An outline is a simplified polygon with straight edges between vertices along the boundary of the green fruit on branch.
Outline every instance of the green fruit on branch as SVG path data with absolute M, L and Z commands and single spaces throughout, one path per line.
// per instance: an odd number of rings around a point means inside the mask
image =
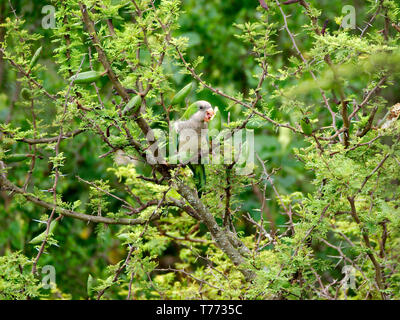
M 36 51 L 32 58 L 29 66 L 29 70 L 28 72 L 32 71 L 31 70 L 36 64 L 39 58 L 40 54 L 42 50 L 42 47 L 39 47 Z
M 22 98 L 25 100 L 31 100 L 32 96 L 30 90 L 26 88 L 24 88 L 20 91 L 22 92 L 20 93 Z
M 7 155 L 3 160 L 5 163 L 20 162 L 25 160 L 32 155 L 26 154 L 9 154 L 11 155 Z
M 90 83 L 94 82 L 99 79 L 104 75 L 104 72 L 92 71 L 86 71 L 88 72 L 83 72 L 73 76 L 69 78 L 70 83 L 72 80 L 74 84 L 81 84 Z
M 171 104 L 173 105 L 177 105 L 183 102 L 184 100 L 189 94 L 192 88 L 192 83 L 190 83 L 187 85 L 178 92 L 175 95 L 172 100 Z
M 141 102 L 141 96 L 139 95 L 137 95 L 131 99 L 126 105 L 122 112 L 123 115 L 128 115 L 137 111 L 137 108 L 140 106 Z
M 42 233 L 35 237 L 30 241 L 28 242 L 31 244 L 36 244 L 40 243 L 44 241 L 46 237 L 46 231 L 43 231 Z M 49 232 L 48 234 L 52 233 L 57 225 L 58 221 L 56 220 L 54 220 L 50 223 Z

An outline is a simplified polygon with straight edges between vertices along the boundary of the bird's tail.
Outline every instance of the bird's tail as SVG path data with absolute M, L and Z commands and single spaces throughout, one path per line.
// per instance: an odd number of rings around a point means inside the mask
M 206 184 L 206 175 L 205 168 L 204 164 L 193 164 L 189 163 L 189 168 L 192 170 L 195 184 L 198 193 L 199 199 L 202 195 Z

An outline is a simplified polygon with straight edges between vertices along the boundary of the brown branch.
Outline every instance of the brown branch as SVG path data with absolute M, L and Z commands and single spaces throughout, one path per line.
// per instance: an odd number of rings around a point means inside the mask
M 386 154 L 383 158 L 373 170 L 367 177 L 366 175 L 366 177 L 357 193 L 360 193 L 364 187 L 365 185 L 368 181 L 373 175 L 374 174 L 380 169 L 388 158 L 389 158 L 390 154 Z
M 120 201 L 124 203 L 128 208 L 129 209 L 133 211 L 136 209 L 132 207 L 132 205 L 123 199 L 97 186 L 93 183 L 81 178 L 82 177 L 76 176 L 77 179 L 89 185 L 97 190 L 106 194 L 114 198 L 115 199 Z M 146 208 L 150 206 L 149 204 Z M 141 209 L 139 212 L 142 211 Z M 144 207 L 143 210 L 145 209 Z M 155 204 L 157 204 L 156 202 Z
M 374 119 L 377 112 L 378 108 L 376 105 L 371 112 L 371 113 L 368 119 L 367 123 L 362 131 L 358 133 L 357 134 L 358 137 L 362 137 L 368 133 L 371 130 Z
M 347 149 L 346 151 L 352 151 L 360 147 L 370 145 L 374 142 L 382 137 L 382 135 L 379 135 L 377 136 L 371 140 L 367 142 L 354 145 L 353 147 Z M 332 156 L 338 153 L 340 153 L 340 151 L 336 151 L 331 153 L 330 152 L 330 156 Z
M 118 279 L 119 276 L 129 262 L 133 252 L 136 248 L 135 246 L 131 246 L 126 258 L 124 262 L 118 269 L 116 272 L 112 281 L 112 283 L 115 283 Z M 103 289 L 99 292 L 97 296 L 97 300 L 101 300 L 100 299 L 108 288 L 110 288 L 111 285 Z
M 218 290 L 224 290 L 223 288 L 217 287 L 202 279 L 196 277 L 191 274 L 183 269 L 176 269 L 170 267 L 162 269 L 161 268 L 155 269 L 154 270 L 154 271 L 173 272 L 177 272 L 182 273 L 188 277 L 189 277 L 200 283 L 206 284 L 207 285 Z
M 32 83 L 38 88 L 44 92 L 44 94 L 54 101 L 57 100 L 57 96 L 49 93 L 45 90 L 43 86 L 34 79 L 33 79 L 29 73 L 30 72 L 27 72 L 11 58 L 6 58 L 16 69 Z M 0 48 L 0 52 L 4 54 L 4 58 L 5 56 L 5 50 L 2 48 Z
M 400 31 L 400 27 L 394 23 L 392 23 L 392 27 L 394 27 L 399 33 Z
M 385 289 L 381 267 L 374 255 L 372 246 L 371 246 L 368 234 L 364 228 L 362 228 L 361 233 L 362 231 L 362 236 L 365 244 L 368 248 L 367 254 L 375 268 L 375 276 L 376 282 L 380 290 L 384 290 Z M 351 215 L 358 225 L 362 224 L 357 214 L 356 208 L 355 206 L 354 197 L 347 197 L 351 207 Z M 382 291 L 380 292 L 382 299 L 386 300 L 386 296 Z
M 383 258 L 385 257 L 385 251 L 386 241 L 388 237 L 387 222 L 386 220 L 379 224 L 383 225 L 382 226 L 382 236 L 380 241 L 379 239 L 380 253 L 380 257 Z
M 117 92 L 122 98 L 126 103 L 130 101 L 130 97 L 116 75 L 113 71 L 105 52 L 103 50 L 99 39 L 95 30 L 94 24 L 92 20 L 90 19 L 86 5 L 79 3 L 83 21 L 87 29 L 93 44 L 98 54 L 98 58 L 101 63 L 106 71 L 109 78 Z M 152 133 L 152 130 L 143 117 L 137 115 L 140 110 L 139 110 L 134 113 L 134 117 L 135 121 L 141 129 L 144 134 Z
M 370 27 L 371 27 L 373 22 L 376 18 L 380 12 L 382 8 L 382 6 L 383 0 L 380 0 L 380 3 L 377 9 L 372 16 L 363 29 L 359 29 L 361 30 L 361 33 L 360 38 L 362 38 L 368 29 Z
M 283 1 L 282 5 L 287 5 L 297 3 L 302 1 L 300 0 L 289 0 L 284 2 Z
M 297 45 L 296 41 L 294 36 L 290 30 L 288 24 L 287 17 L 282 8 L 278 0 L 275 0 L 277 5 L 278 6 L 284 21 L 284 27 L 290 38 L 294 48 L 297 53 L 303 62 L 306 66 L 309 66 L 309 63 L 305 58 Z M 336 120 L 336 116 L 329 104 L 328 100 L 324 91 L 320 88 L 319 90 L 321 94 L 327 109 L 330 113 L 332 118 L 332 123 L 335 130 L 337 133 Z M 317 78 L 314 72 L 310 69 L 309 71 L 314 81 L 317 81 Z
M 260 202 L 261 204 L 261 212 L 265 214 L 268 220 L 270 227 L 272 235 L 276 235 L 276 229 L 275 222 L 269 209 L 266 205 L 266 196 L 265 198 L 266 183 L 264 186 L 264 192 L 261 192 L 261 189 L 256 184 L 252 184 L 253 191 L 256 196 Z
M 341 90 L 341 104 L 342 108 L 341 109 L 341 113 L 343 121 L 343 128 L 345 129 L 343 133 L 344 139 L 343 144 L 344 142 L 344 146 L 346 149 L 350 145 L 349 138 L 349 134 L 350 122 L 348 116 L 347 105 L 348 107 L 348 102 L 344 100 L 344 97 L 342 93 L 343 90 Z
M 186 235 L 183 237 L 179 237 L 173 236 L 162 230 L 158 229 L 160 233 L 160 234 L 172 239 L 179 241 L 185 241 L 199 243 L 208 244 L 212 243 L 211 241 L 207 240 L 192 238 L 191 238 Z
M 258 154 L 256 152 L 256 156 L 258 160 L 262 166 L 264 175 L 265 175 L 265 179 L 270 183 L 276 196 L 279 200 L 281 206 L 284 210 L 288 216 L 290 219 L 292 215 L 290 208 L 287 208 L 284 203 L 282 198 L 279 193 L 271 177 L 268 173 L 266 168 L 265 165 L 264 161 L 260 158 Z
M 37 152 L 37 147 L 35 144 L 33 147 L 29 144 L 29 151 L 32 151 L 33 148 L 33 155 L 31 161 L 30 167 L 28 172 L 26 178 L 23 188 L 26 191 L 32 177 L 36 162 L 36 157 L 38 157 Z M 34 132 L 33 133 L 35 139 L 37 136 L 37 130 L 36 115 L 34 105 L 34 100 L 31 96 L 30 107 L 32 118 L 32 123 Z M 32 87 L 30 84 L 30 89 L 32 89 Z
M 322 32 L 320 30 L 318 24 L 318 18 L 312 16 L 309 4 L 304 0 L 300 0 L 300 5 L 304 7 L 306 11 L 307 15 L 310 19 L 314 28 L 314 30 L 317 35 L 321 35 Z
M 43 240 L 36 257 L 34 260 L 32 267 L 32 273 L 36 275 L 36 267 L 39 260 L 44 251 L 45 246 L 47 242 L 48 234 L 50 229 L 50 225 L 56 211 L 57 199 L 57 188 L 58 182 L 60 175 L 59 167 L 55 165 L 54 172 L 54 181 L 53 185 L 51 189 L 53 196 L 54 207 L 47 221 L 47 224 L 45 232 L 45 237 Z M 67 112 L 67 106 L 69 97 L 73 82 L 72 79 L 69 84 L 67 92 L 64 99 L 63 113 L 59 124 L 60 128 L 58 138 L 55 147 L 55 157 L 59 156 L 60 152 L 60 148 L 61 138 L 63 135 L 63 127 Z M 80 65 L 76 73 L 77 75 L 80 71 L 86 57 L 83 57 L 81 61 Z M 33 99 L 32 101 L 32 110 L 33 108 Z M 60 217 L 56 218 L 59 219 Z
M 344 254 L 341 248 L 332 244 L 323 238 L 320 238 L 319 240 L 328 246 L 334 249 L 339 253 L 341 258 L 345 261 L 352 265 L 357 271 L 359 271 L 363 278 L 368 282 L 370 282 L 367 277 L 359 266 L 351 259 Z M 374 284 L 375 288 L 379 290 L 379 289 L 374 281 L 373 286 Z
M 35 139 L 27 138 L 16 138 L 15 140 L 17 141 L 26 143 L 30 145 L 43 144 L 47 144 L 57 142 L 59 138 L 58 134 L 57 136 L 49 138 L 39 138 Z M 62 135 L 61 140 L 73 137 L 83 132 L 85 132 L 85 130 L 79 129 L 71 132 L 65 133 Z M 1 129 L 0 130 L 1 132 L 8 135 L 13 139 L 13 135 L 10 133 Z
M 49 210 L 53 210 L 55 209 L 57 213 L 70 217 L 84 221 L 96 223 L 112 224 L 119 225 L 132 225 L 145 224 L 147 220 L 141 219 L 140 218 L 136 219 L 119 218 L 115 219 L 99 216 L 94 216 L 77 212 L 75 211 L 66 209 L 51 203 L 46 202 L 37 197 L 30 193 L 26 193 L 23 189 L 15 185 L 6 178 L 4 174 L 0 174 L 0 185 L 2 189 L 9 190 L 22 195 L 27 200 Z M 0 160 L 0 170 L 5 169 L 4 165 Z M 150 220 L 154 220 L 158 218 L 157 215 Z
M 259 235 L 257 241 L 255 249 L 257 252 L 259 249 L 259 245 L 261 238 L 261 236 L 268 239 L 270 243 L 274 241 L 274 239 L 265 229 L 263 225 L 263 219 L 260 220 L 260 223 L 258 223 L 253 219 L 249 213 L 247 213 L 247 217 L 245 214 L 243 217 L 257 228 L 258 230 Z
M 234 164 L 234 163 L 231 164 L 226 166 L 226 171 L 225 169 L 226 174 L 226 178 L 225 197 L 225 210 L 223 218 L 223 226 L 229 229 L 229 225 L 231 220 L 231 214 L 230 203 L 232 194 L 231 175 L 231 171 Z
M 177 190 L 188 202 L 196 211 L 201 221 L 206 225 L 218 247 L 225 252 L 232 262 L 238 267 L 245 277 L 247 281 L 251 281 L 255 276 L 254 272 L 240 266 L 246 262 L 246 261 L 239 251 L 238 246 L 232 245 L 232 241 L 225 230 L 219 227 L 214 217 L 209 211 L 209 210 L 199 199 L 196 191 L 187 186 L 177 178 Z M 241 248 L 245 248 L 249 251 L 239 239 L 235 237 L 233 237 L 237 245 L 239 244 Z
M 356 106 L 356 107 L 353 111 L 348 117 L 348 120 L 351 121 L 351 120 L 359 110 L 365 106 L 369 101 L 373 94 L 377 92 L 387 79 L 389 75 L 385 75 L 378 83 L 373 89 L 371 89 L 360 104 Z

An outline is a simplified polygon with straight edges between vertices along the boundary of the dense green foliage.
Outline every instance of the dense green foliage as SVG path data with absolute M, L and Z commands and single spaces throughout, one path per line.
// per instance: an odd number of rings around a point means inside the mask
M 400 299 L 399 131 L 400 94 L 396 87 L 400 78 L 400 6 L 396 0 L 340 1 L 266 1 L 268 11 L 256 1 L 129 0 L 0 1 L 0 299 L 388 299 Z M 219 109 L 224 133 L 232 133 L 239 129 L 254 130 L 255 165 L 244 166 L 238 162 L 205 165 L 207 182 L 200 199 L 189 167 L 165 162 L 155 164 L 145 160 L 154 143 L 195 100 L 206 100 Z M 54 266 L 56 286 L 44 286 L 45 266 Z M 43 19 L 51 22 L 51 11 L 41 9 L 50 3 L 55 7 L 54 28 L 43 28 Z M 346 27 L 350 10 L 342 10 L 345 5 L 355 6 L 355 28 Z

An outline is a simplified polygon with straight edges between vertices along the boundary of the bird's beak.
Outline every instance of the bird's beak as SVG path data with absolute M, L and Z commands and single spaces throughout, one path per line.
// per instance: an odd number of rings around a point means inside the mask
M 215 115 L 215 113 L 213 109 L 211 108 L 207 110 L 205 115 L 204 120 L 206 122 L 210 122 L 208 121 L 212 120 Z

